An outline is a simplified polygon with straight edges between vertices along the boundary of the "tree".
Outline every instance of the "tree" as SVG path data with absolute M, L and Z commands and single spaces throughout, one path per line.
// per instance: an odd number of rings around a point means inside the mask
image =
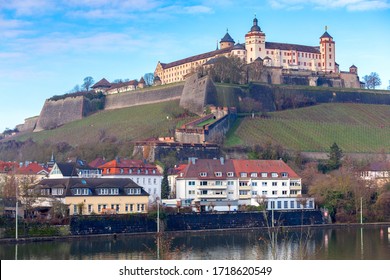
M 76 93 L 81 91 L 80 87 L 77 83 L 73 88 L 73 89 L 70 90 L 69 93 Z
M 365 75 L 363 78 L 364 81 L 366 85 L 366 88 L 371 89 L 375 89 L 376 87 L 381 85 L 381 80 L 379 76 L 376 72 L 371 72 L 371 74 L 369 75 Z
M 330 152 L 328 161 L 328 165 L 331 171 L 339 168 L 341 165 L 341 158 L 343 157 L 343 153 L 342 151 L 335 142 L 334 142 L 330 148 Z
M 92 77 L 88 76 L 89 77 L 85 77 L 83 81 L 84 81 L 83 85 L 82 86 L 83 89 L 87 91 L 89 91 L 90 87 L 94 84 L 94 79 Z
M 154 81 L 154 74 L 152 73 L 146 73 L 145 75 L 144 73 L 144 77 L 145 85 L 148 86 L 152 86 Z
M 166 166 L 164 169 L 163 177 L 161 185 L 161 199 L 168 199 L 169 193 L 170 193 L 169 188 L 168 173 L 168 169 Z

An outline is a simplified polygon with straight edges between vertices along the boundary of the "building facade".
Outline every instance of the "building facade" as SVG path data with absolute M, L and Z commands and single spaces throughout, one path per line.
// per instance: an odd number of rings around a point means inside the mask
M 213 51 L 190 57 L 169 63 L 158 62 L 154 74 L 160 79 L 162 84 L 167 84 L 177 82 L 184 81 L 189 74 L 194 72 L 197 68 L 202 66 L 212 59 L 222 56 L 228 57 L 233 55 L 238 57 L 248 64 L 254 62 L 260 58 L 263 62 L 264 66 L 289 70 L 311 71 L 316 73 L 320 72 L 324 74 L 339 74 L 339 67 L 336 61 L 336 46 L 332 36 L 327 31 L 327 27 L 320 38 L 319 45 L 315 46 L 270 42 L 266 41 L 266 35 L 261 29 L 255 16 L 251 29 L 245 35 L 245 44 L 235 44 L 234 40 L 227 32 L 220 42 L 219 49 Z M 360 87 L 360 83 L 357 82 L 351 85 L 348 83 L 351 87 Z M 350 73 L 357 77 L 357 68 L 355 73 Z
M 102 178 L 128 178 L 145 189 L 145 191 L 149 193 L 149 197 L 150 201 L 154 201 L 157 197 L 161 197 L 161 189 L 162 175 L 158 170 L 156 165 L 148 164 L 140 160 L 133 160 L 121 159 L 117 158 L 102 165 L 98 167 L 102 172 Z
M 44 205 L 48 209 L 52 207 L 54 203 L 58 202 L 68 206 L 70 215 L 112 214 L 141 213 L 147 213 L 149 203 L 148 194 L 144 189 L 129 179 L 105 178 L 60 178 L 56 179 L 45 179 L 39 182 L 34 188 L 39 196 L 40 200 L 40 205 Z
M 302 198 L 301 178 L 286 164 L 281 160 L 233 160 L 221 158 L 219 159 L 199 159 L 191 158 L 187 167 L 176 177 L 176 198 L 185 201 L 191 200 L 193 204 L 198 204 L 202 210 L 216 210 L 216 204 L 220 205 L 222 209 L 230 208 L 233 205 L 251 205 L 258 206 L 262 204 L 268 209 L 285 210 L 290 210 L 303 208 L 312 209 L 315 207 L 313 198 Z

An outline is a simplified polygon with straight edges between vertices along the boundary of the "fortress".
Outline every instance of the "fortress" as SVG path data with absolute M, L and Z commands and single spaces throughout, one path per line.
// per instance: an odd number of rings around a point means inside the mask
M 270 73 L 269 78 L 263 81 L 274 84 L 291 83 L 291 77 L 286 79 L 286 76 L 298 76 L 307 80 L 309 85 L 313 86 L 324 85 L 323 83 L 317 83 L 318 78 L 323 77 L 332 79 L 332 83 L 327 85 L 331 86 L 353 88 L 360 88 L 361 84 L 359 80 L 356 66 L 352 65 L 348 72 L 340 72 L 339 66 L 336 62 L 336 44 L 331 35 L 327 31 L 327 27 L 320 39 L 319 46 L 309 46 L 293 44 L 270 42 L 266 41 L 266 36 L 258 24 L 257 18 L 255 17 L 251 28 L 245 35 L 245 44 L 236 43 L 227 31 L 225 35 L 220 41 L 219 49 L 172 62 L 168 63 L 158 62 L 154 73 L 157 80 L 161 81 L 161 84 L 166 84 L 184 81 L 190 74 L 195 72 L 197 68 L 207 66 L 213 59 L 223 56 L 227 57 L 234 56 L 239 58 L 248 65 L 260 61 L 265 71 Z

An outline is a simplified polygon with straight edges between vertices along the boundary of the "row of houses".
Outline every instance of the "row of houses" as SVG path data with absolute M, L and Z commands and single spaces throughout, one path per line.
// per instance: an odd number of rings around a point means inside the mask
M 300 176 L 285 163 L 281 160 L 241 160 L 220 158 L 216 159 L 205 159 L 189 158 L 188 163 L 177 166 L 169 172 L 170 199 L 161 200 L 166 206 L 179 207 L 189 206 L 195 211 L 235 211 L 241 206 L 262 206 L 269 210 L 284 210 L 311 209 L 315 208 L 314 199 L 302 194 L 302 184 Z M 40 214 L 47 215 L 56 203 L 67 205 L 69 214 L 75 214 L 146 213 L 151 205 L 155 204 L 157 199 L 161 197 L 161 185 L 163 178 L 161 170 L 158 166 L 139 160 L 117 159 L 107 162 L 100 158 L 88 164 L 82 161 L 78 161 L 62 163 L 53 163 L 52 167 L 47 167 L 34 163 L 19 167 L 15 170 L 13 174 L 35 176 L 32 190 L 35 197 L 34 206 L 39 209 Z M 390 165 L 386 163 L 379 164 L 375 163 L 368 166 L 377 170 L 368 171 L 363 169 L 360 173 L 361 178 L 367 180 L 388 180 L 390 176 Z M 17 167 L 17 164 L 0 162 L 3 174 Z M 376 169 L 385 169 L 380 171 Z

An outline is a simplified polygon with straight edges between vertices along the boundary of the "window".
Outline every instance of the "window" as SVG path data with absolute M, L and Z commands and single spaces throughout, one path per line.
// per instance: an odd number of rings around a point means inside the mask
M 216 181 L 215 184 L 217 186 L 222 186 L 222 184 L 223 186 L 222 181 Z
M 277 191 L 275 190 L 273 190 L 272 193 L 272 195 L 277 195 Z
M 296 190 L 291 190 L 290 193 L 292 195 L 297 195 L 298 193 L 298 191 Z
M 277 201 L 277 208 L 280 209 L 282 208 L 282 204 L 281 201 Z
M 287 209 L 288 207 L 288 201 L 284 201 L 284 208 Z
M 272 182 L 272 186 L 277 186 L 277 182 Z
M 239 184 L 239 186 L 248 186 L 248 182 L 246 181 L 240 181 Z
M 252 191 L 252 195 L 255 196 L 257 195 L 257 191 Z
M 229 186 L 234 186 L 234 181 L 228 181 L 227 184 Z
M 75 215 L 78 214 L 78 205 L 74 204 L 76 205 L 73 205 L 73 209 L 74 207 L 73 211 Z
M 253 172 L 252 172 L 250 176 L 253 178 L 257 177 L 257 173 Z
M 248 191 L 244 191 L 240 190 L 239 193 L 239 195 L 247 195 L 248 193 Z
M 123 174 L 124 173 L 124 169 L 122 167 L 120 170 L 120 174 Z
M 276 172 L 272 172 L 271 175 L 273 178 L 278 177 L 278 174 Z
M 227 176 L 229 177 L 233 177 L 234 175 L 234 173 L 232 172 L 227 172 Z
M 207 176 L 207 172 L 201 172 L 200 175 L 200 177 L 206 177 Z
M 218 177 L 222 177 L 222 172 L 215 172 L 215 176 Z
M 262 182 L 262 186 L 265 187 L 263 186 L 267 186 L 267 182 Z
M 63 195 L 64 189 L 62 188 L 53 188 L 52 191 L 52 195 Z
M 283 172 L 282 171 L 281 176 L 285 178 L 288 177 L 288 173 L 287 172 Z
M 88 195 L 89 193 L 89 189 L 87 188 L 77 188 L 73 190 L 73 194 L 76 195 Z
M 151 178 L 148 178 L 148 183 L 150 186 L 151 182 Z
M 282 182 L 282 186 L 287 186 L 287 182 Z
M 188 184 L 190 186 L 195 186 L 195 181 L 189 181 Z
M 261 177 L 266 178 L 268 174 L 266 172 L 262 172 L 261 175 Z
M 240 175 L 242 177 L 247 177 L 247 173 L 245 172 L 241 172 Z
M 311 208 L 315 208 L 313 206 L 313 202 L 314 201 L 310 200 L 308 202 L 308 208 L 313 209 Z
M 92 204 L 88 204 L 88 213 L 92 213 L 93 211 L 93 205 Z
M 141 188 L 130 188 L 126 189 L 126 194 L 129 195 L 141 194 Z
M 153 180 L 153 184 L 156 185 L 157 183 L 157 179 L 155 177 Z
M 110 174 L 110 169 L 106 169 L 106 174 Z
M 99 204 L 98 207 L 98 211 L 99 213 L 103 211 L 102 210 L 107 208 L 107 205 L 105 204 Z
M 207 186 L 208 184 L 208 182 L 206 181 L 201 181 L 200 184 L 202 186 Z
M 194 195 L 195 194 L 195 190 L 189 190 L 188 193 L 190 195 Z
M 291 209 L 295 208 L 294 204 L 295 204 L 293 200 L 291 201 L 290 202 L 290 208 L 293 208 Z
M 139 212 L 143 212 L 145 209 L 145 204 L 137 204 L 137 211 Z
M 257 186 L 257 182 L 251 182 L 251 186 L 257 187 L 255 186 Z
M 283 196 L 284 195 L 287 195 L 287 191 L 282 191 Z
M 267 191 L 262 191 L 262 195 L 267 195 Z

